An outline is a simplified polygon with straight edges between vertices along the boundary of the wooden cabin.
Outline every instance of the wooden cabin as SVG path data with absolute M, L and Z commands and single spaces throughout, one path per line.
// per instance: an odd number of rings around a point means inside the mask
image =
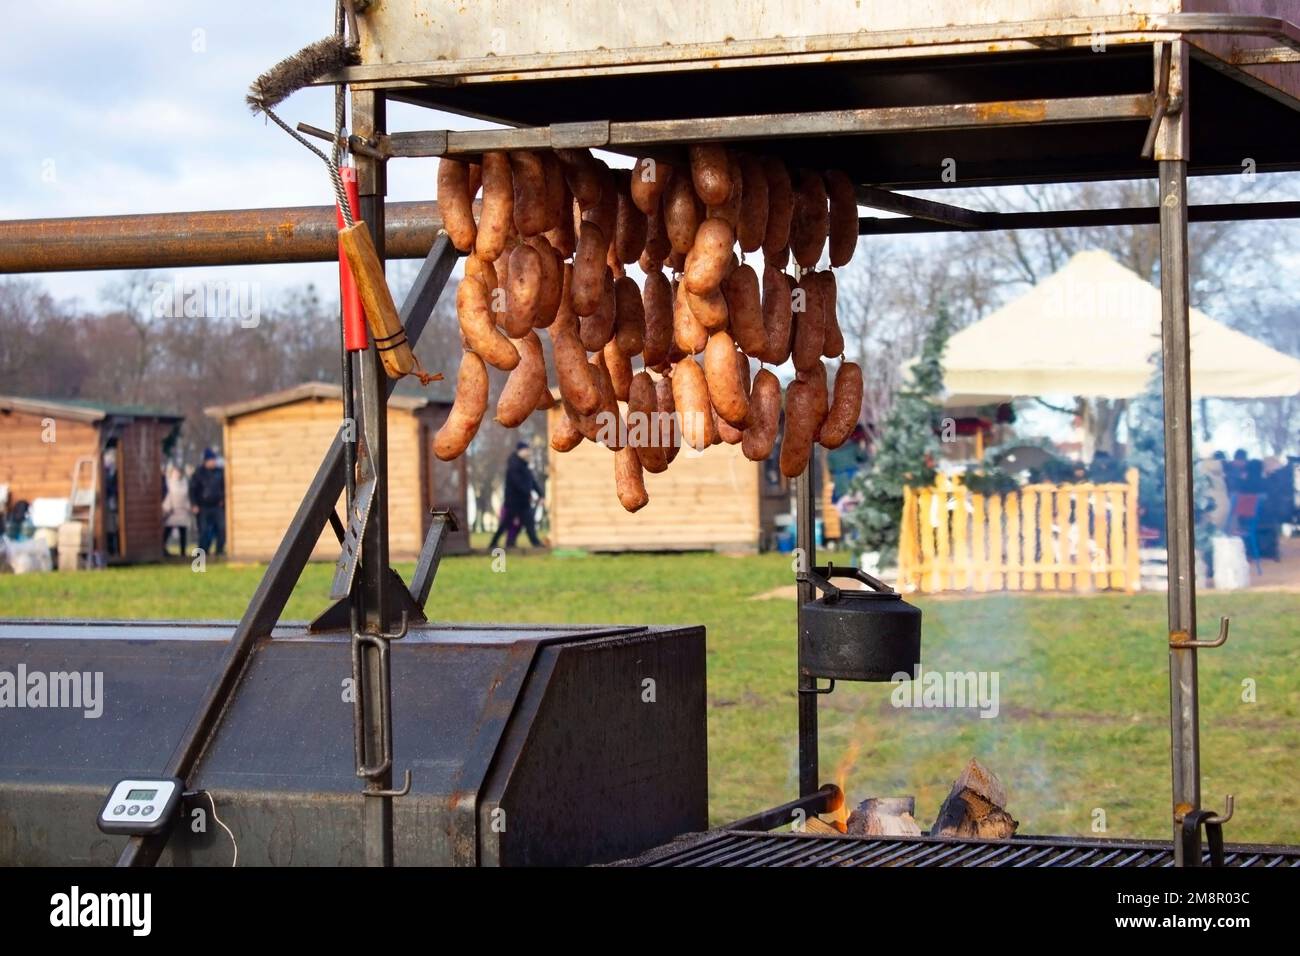
M 163 557 L 162 480 L 163 445 L 173 437 L 183 417 L 163 411 L 77 400 L 50 400 L 0 395 L 0 486 L 6 490 L 4 508 L 11 509 L 17 502 L 45 498 L 69 499 L 72 505 L 71 520 L 84 522 L 92 529 L 87 550 L 107 563 L 159 562 Z
M 341 388 L 334 384 L 313 382 L 232 404 L 205 409 L 205 414 L 222 421 L 226 477 L 227 550 L 233 560 L 256 561 L 271 558 L 341 424 Z M 449 537 L 444 554 L 464 553 L 469 550 L 467 511 L 468 476 L 464 458 L 448 463 L 438 461 L 432 451 L 432 438 L 450 410 L 450 397 L 428 398 L 429 391 L 399 387 L 388 403 L 390 553 L 395 561 L 417 557 L 434 508 L 451 508 L 461 529 Z M 334 532 L 326 527 L 312 554 L 313 559 L 334 561 L 340 552 Z M 336 510 L 341 518 L 345 511 L 341 499 Z
M 549 452 L 547 498 L 550 521 L 550 542 L 553 547 L 606 551 L 667 551 L 712 550 L 750 553 L 759 550 L 761 534 L 759 498 L 760 464 L 746 460 L 739 447 L 720 443 L 691 458 L 684 449 L 665 473 L 644 475 L 649 503 L 637 513 L 627 513 L 615 495 L 613 454 L 603 446 L 586 440 L 567 453 Z
M 613 456 L 605 447 L 586 440 L 565 454 L 548 448 L 546 491 L 551 547 L 607 552 L 712 550 L 739 553 L 776 550 L 778 533 L 777 516 L 792 513 L 793 483 L 779 472 L 779 441 L 771 457 L 761 463 L 746 460 L 739 445 L 717 444 L 698 454 L 684 448 L 665 473 L 644 475 L 650 502 L 635 514 L 623 509 L 614 491 Z M 832 503 L 832 484 L 822 452 L 817 458 L 823 476 L 817 514 L 826 540 L 838 540 L 842 533 L 838 511 Z M 557 406 L 548 413 L 548 427 L 553 427 L 562 410 Z

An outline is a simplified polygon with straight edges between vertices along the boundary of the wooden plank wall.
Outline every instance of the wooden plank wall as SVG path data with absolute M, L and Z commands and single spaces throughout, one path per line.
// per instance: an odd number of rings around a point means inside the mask
M 273 554 L 340 425 L 340 407 L 337 400 L 307 399 L 294 403 L 251 413 L 227 421 L 225 429 L 228 552 L 236 560 L 265 560 Z M 418 419 L 408 410 L 388 408 L 390 521 L 390 554 L 396 559 L 415 557 L 422 542 L 423 527 Z M 313 559 L 333 561 L 339 556 L 335 534 L 327 526 L 312 554 Z M 341 496 L 336 511 L 343 516 Z
M 45 442 L 45 416 L 14 411 L 0 414 L 0 483 L 8 484 L 10 501 L 24 500 L 29 501 L 39 497 L 67 497 L 70 493 L 74 464 L 79 457 L 96 457 L 98 453 L 98 427 L 92 423 L 61 419 L 53 420 L 53 442 Z
M 939 475 L 933 488 L 905 488 L 899 547 L 899 588 L 914 591 L 1065 591 L 1122 590 L 1132 592 L 1138 588 L 1138 473 L 1130 468 L 1123 483 L 1033 484 L 1004 495 L 988 496 L 968 490 L 958 481 Z
M 633 515 L 622 509 L 615 492 L 613 454 L 605 447 L 586 440 L 566 454 L 549 450 L 549 480 L 547 491 L 552 546 L 607 551 L 648 550 L 690 550 L 755 551 L 759 543 L 759 464 L 745 459 L 739 446 L 718 444 L 697 455 L 684 448 L 665 474 L 645 474 L 650 503 Z M 554 408 L 548 414 L 552 428 L 560 410 Z

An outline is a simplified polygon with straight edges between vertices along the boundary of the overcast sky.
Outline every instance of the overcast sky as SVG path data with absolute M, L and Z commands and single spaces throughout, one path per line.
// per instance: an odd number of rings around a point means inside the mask
M 169 3 L 117 0 L 43 0 L 32 3 L 7 2 L 0 44 L 10 119 L 0 143 L 0 219 L 324 204 L 333 201 L 323 164 L 279 129 L 250 114 L 243 99 L 251 80 L 275 62 L 334 29 L 329 0 L 180 0 Z M 314 280 L 328 298 L 336 295 L 337 271 L 329 264 L 183 270 L 181 278 L 261 282 L 268 296 L 288 285 Z M 403 160 L 390 163 L 389 200 L 428 199 L 436 193 L 434 160 Z M 57 295 L 93 306 L 113 273 L 49 273 L 40 279 Z M 280 111 L 288 121 L 332 125 L 332 96 L 328 90 L 312 89 L 295 94 Z M 389 113 L 389 129 L 468 128 L 470 120 L 392 103 Z M 1209 184 L 1193 182 L 1192 201 L 1216 201 Z
M 36 3 L 6 3 L 0 45 L 9 120 L 0 148 L 0 219 L 324 204 L 333 201 L 324 165 L 279 129 L 251 115 L 243 102 L 249 83 L 272 63 L 333 31 L 333 4 L 325 0 L 177 0 L 165 4 L 140 0 L 42 0 Z M 299 282 L 316 281 L 327 295 L 335 295 L 336 268 L 323 264 L 224 268 L 220 279 L 262 281 L 270 291 Z M 433 198 L 435 168 L 433 159 L 390 163 L 390 200 Z M 288 121 L 332 126 L 332 94 L 312 88 L 294 95 L 280 112 Z M 95 304 L 98 292 L 114 273 L 45 274 L 41 279 L 56 295 Z M 391 104 L 388 117 L 392 129 L 466 127 L 470 121 Z M 212 270 L 185 270 L 181 275 L 195 279 Z

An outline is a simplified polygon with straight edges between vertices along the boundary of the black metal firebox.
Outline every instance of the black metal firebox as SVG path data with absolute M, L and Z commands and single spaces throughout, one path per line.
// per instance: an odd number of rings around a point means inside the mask
M 459 626 L 418 626 L 393 647 L 394 770 L 412 772 L 411 791 L 394 799 L 393 860 L 399 865 L 576 865 L 613 861 L 707 826 L 704 633 L 702 628 Z M 230 624 L 0 622 L 0 671 L 28 674 L 102 674 L 101 715 L 88 717 L 84 706 L 7 708 L 0 757 L 0 865 L 113 864 L 127 840 L 98 832 L 95 817 L 114 781 L 132 775 L 157 775 L 177 745 L 229 642 Z M 346 634 L 318 636 L 294 625 L 279 627 L 252 655 L 187 785 L 192 792 L 208 791 L 239 847 L 239 865 L 360 865 L 364 858 L 363 797 L 353 770 L 352 706 L 347 696 L 350 644 Z M 194 809 L 209 810 L 206 793 L 190 799 L 158 862 L 165 865 L 230 865 L 233 839 L 210 820 L 201 834 L 189 825 Z

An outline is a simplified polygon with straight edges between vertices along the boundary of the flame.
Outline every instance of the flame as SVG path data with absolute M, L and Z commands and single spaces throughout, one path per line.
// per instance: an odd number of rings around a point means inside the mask
M 847 781 L 850 772 L 856 764 L 860 751 L 860 745 L 856 739 L 851 741 L 848 748 L 842 756 L 836 768 L 835 781 L 842 794 L 839 806 L 831 810 L 831 818 L 828 822 L 843 833 L 847 831 L 849 812 L 847 797 L 848 790 Z

